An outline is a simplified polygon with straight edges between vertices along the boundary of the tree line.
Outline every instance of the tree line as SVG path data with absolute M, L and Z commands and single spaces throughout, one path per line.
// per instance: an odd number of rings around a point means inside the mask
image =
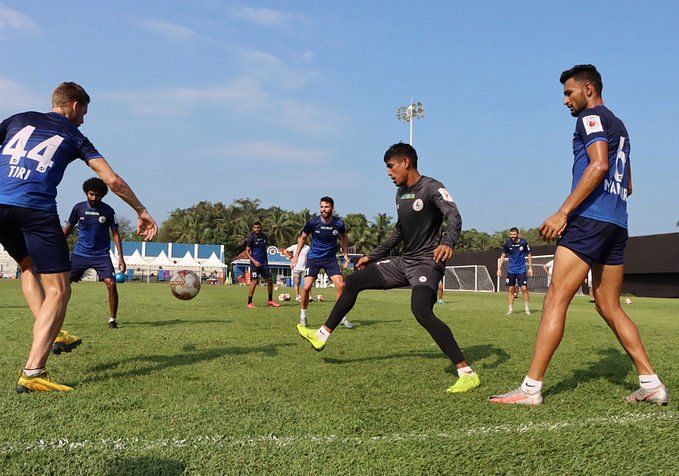
M 281 248 L 295 243 L 305 223 L 316 214 L 307 209 L 296 211 L 285 210 L 279 207 L 262 208 L 260 199 L 241 198 L 228 205 L 218 202 L 203 201 L 189 208 L 175 209 L 161 225 L 158 238 L 159 241 L 189 243 L 224 244 L 225 248 L 225 256 L 228 260 L 243 251 L 245 239 L 255 221 L 261 222 L 264 230 L 269 236 L 270 243 Z M 368 253 L 390 235 L 396 221 L 386 213 L 379 213 L 371 219 L 360 213 L 351 213 L 341 217 L 346 225 L 350 243 L 350 253 Z M 457 251 L 481 251 L 501 248 L 509 235 L 509 228 L 490 234 L 473 229 L 463 231 L 457 247 Z M 543 244 L 537 228 L 521 230 L 523 236 L 532 245 Z M 130 222 L 121 220 L 120 225 L 121 237 L 126 240 L 137 240 Z

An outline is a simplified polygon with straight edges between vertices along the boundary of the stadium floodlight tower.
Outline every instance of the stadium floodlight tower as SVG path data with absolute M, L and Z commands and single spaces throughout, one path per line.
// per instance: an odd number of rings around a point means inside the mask
M 401 106 L 396 109 L 396 118 L 404 122 L 409 122 L 410 134 L 410 140 L 409 142 L 412 147 L 413 143 L 413 120 L 417 118 L 423 118 L 425 114 L 423 104 L 420 102 L 414 103 L 411 99 L 410 105 L 406 106 Z

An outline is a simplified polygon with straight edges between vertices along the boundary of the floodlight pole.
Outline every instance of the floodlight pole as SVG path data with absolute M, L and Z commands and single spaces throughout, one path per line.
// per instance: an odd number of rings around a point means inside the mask
M 420 102 L 416 103 L 415 104 L 411 98 L 410 104 L 407 106 L 401 106 L 397 108 L 396 113 L 397 119 L 409 123 L 409 142 L 412 147 L 413 144 L 413 123 L 415 118 L 420 118 L 424 117 L 424 105 Z

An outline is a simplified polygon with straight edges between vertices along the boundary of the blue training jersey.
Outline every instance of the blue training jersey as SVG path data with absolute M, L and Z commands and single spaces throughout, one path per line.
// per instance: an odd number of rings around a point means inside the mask
M 11 116 L 0 124 L 0 204 L 11 205 L 40 210 L 56 211 L 57 186 L 61 182 L 66 166 L 79 157 L 86 162 L 102 156 L 84 135 L 67 118 L 57 113 L 25 112 Z
M 516 243 L 511 239 L 507 241 L 503 247 L 503 253 L 507 255 L 509 259 L 509 273 L 516 274 L 527 273 L 526 260 L 527 256 L 532 253 L 528 243 L 525 239 L 521 238 Z
M 268 244 L 268 234 L 261 232 L 258 235 L 251 231 L 246 240 L 246 247 L 250 248 L 250 255 L 262 265 L 268 264 L 268 256 L 267 252 Z
M 329 223 L 324 223 L 320 215 L 310 219 L 303 228 L 303 232 L 312 237 L 311 249 L 306 260 L 323 260 L 336 259 L 338 247 L 338 238 L 346 233 L 345 223 L 337 217 L 333 217 Z
M 89 258 L 105 256 L 109 256 L 110 238 L 109 231 L 118 230 L 118 225 L 114 210 L 108 205 L 102 202 L 95 207 L 91 207 L 88 201 L 84 201 L 76 204 L 73 208 L 68 220 L 73 227 L 78 227 L 78 240 L 74 250 L 73 254 Z
M 581 204 L 573 211 L 572 215 L 612 223 L 624 228 L 628 227 L 627 199 L 630 180 L 630 143 L 628 133 L 622 121 L 618 118 L 605 106 L 597 106 L 581 112 L 577 120 L 573 141 L 574 163 L 572 171 L 573 177 L 571 192 L 575 189 L 590 161 L 586 151 L 587 147 L 598 141 L 606 141 L 608 145 L 608 152 L 609 170 L 603 180 Z

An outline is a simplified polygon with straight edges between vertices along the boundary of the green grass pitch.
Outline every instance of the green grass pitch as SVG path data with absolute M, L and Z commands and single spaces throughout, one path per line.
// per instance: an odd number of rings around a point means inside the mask
M 255 297 L 258 309 L 246 309 L 246 288 L 205 286 L 193 302 L 174 299 L 166 285 L 121 284 L 120 330 L 108 330 L 106 287 L 97 283 L 75 284 L 65 327 L 84 341 L 74 353 L 50 357 L 49 369 L 58 380 L 76 387 L 70 394 L 16 394 L 13 388 L 30 346 L 32 320 L 17 282 L 0 282 L 0 334 L 4 339 L 0 356 L 0 474 L 269 474 L 678 474 L 679 413 L 673 400 L 668 407 L 626 404 L 622 399 L 637 386 L 635 370 L 608 328 L 584 297 L 576 297 L 571 308 L 565 338 L 553 361 L 545 384 L 545 405 L 535 408 L 492 406 L 487 396 L 517 387 L 527 369 L 540 316 L 542 296 L 533 296 L 534 315 L 505 316 L 505 295 L 446 293 L 446 304 L 436 306 L 436 313 L 450 326 L 482 381 L 482 387 L 464 396 L 444 392 L 455 380 L 454 368 L 410 314 L 408 290 L 363 292 L 350 316 L 356 329 L 338 328 L 323 353 L 315 353 L 295 332 L 299 310 L 293 301 L 277 309 L 264 307 L 266 289 L 259 288 Z M 637 299 L 627 309 L 638 325 L 659 374 L 673 392 L 679 387 L 679 300 Z M 320 325 L 331 309 L 334 291 L 324 291 L 330 302 L 309 305 L 310 324 Z

